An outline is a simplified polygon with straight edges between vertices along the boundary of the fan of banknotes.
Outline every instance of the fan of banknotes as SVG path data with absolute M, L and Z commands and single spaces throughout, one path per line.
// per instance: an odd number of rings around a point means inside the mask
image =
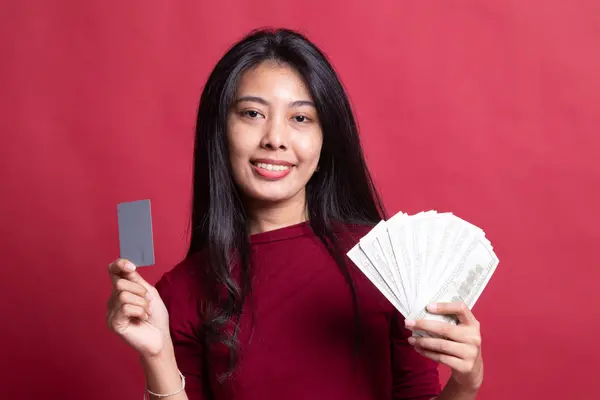
M 450 213 L 439 213 L 433 210 L 412 215 L 400 212 L 386 221 L 381 221 L 346 254 L 376 287 L 407 320 L 432 319 L 457 324 L 456 317 L 429 313 L 425 310 L 428 303 L 462 301 L 471 309 L 474 305 L 493 274 L 499 262 L 491 244 L 481 229 Z M 413 336 L 434 336 L 426 332 L 414 330 Z

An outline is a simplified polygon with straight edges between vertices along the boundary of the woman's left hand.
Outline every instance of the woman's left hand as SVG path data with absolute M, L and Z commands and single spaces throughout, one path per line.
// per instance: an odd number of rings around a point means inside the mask
M 462 388 L 466 390 L 477 391 L 483 382 L 483 362 L 481 352 L 481 343 L 480 324 L 465 303 L 460 302 L 452 303 L 439 303 L 427 306 L 427 310 L 433 314 L 439 314 L 454 315 L 458 318 L 459 324 L 455 325 L 443 322 L 422 319 L 415 321 L 406 321 L 406 326 L 413 330 L 426 331 L 435 334 L 444 338 L 409 337 L 409 343 L 414 346 L 415 350 L 422 355 L 447 366 L 452 369 L 452 380 Z

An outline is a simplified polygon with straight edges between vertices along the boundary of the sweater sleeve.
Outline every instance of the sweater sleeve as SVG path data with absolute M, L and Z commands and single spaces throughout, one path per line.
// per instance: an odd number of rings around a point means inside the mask
M 439 395 L 441 391 L 437 363 L 417 353 L 407 340 L 412 333 L 404 327 L 404 319 L 399 313 L 395 312 L 391 322 L 391 350 L 393 374 L 393 385 L 392 387 L 394 400 L 429 400 Z
M 185 296 L 185 291 L 170 281 L 168 275 L 164 275 L 155 286 L 169 313 L 169 320 L 170 332 L 174 347 L 175 355 L 178 367 L 181 373 L 185 376 L 186 382 L 186 394 L 190 400 L 204 400 L 202 372 L 202 357 L 203 347 L 200 341 L 194 332 L 193 325 L 186 316 L 190 315 L 190 305 Z

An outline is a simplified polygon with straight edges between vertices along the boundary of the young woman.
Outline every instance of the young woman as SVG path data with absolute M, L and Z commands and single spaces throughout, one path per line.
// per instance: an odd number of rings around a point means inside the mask
M 195 149 L 191 244 L 186 259 L 167 273 L 153 287 L 144 280 L 129 261 L 120 259 L 108 267 L 114 288 L 108 306 L 108 326 L 140 354 L 149 398 L 178 400 L 267 399 L 473 399 L 481 385 L 483 373 L 478 322 L 465 304 L 432 304 L 432 312 L 458 315 L 458 326 L 434 321 L 406 321 L 346 257 L 345 253 L 385 215 L 364 161 L 353 113 L 341 83 L 323 54 L 307 38 L 288 30 L 254 32 L 232 47 L 217 64 L 204 88 L 198 112 Z M 438 378 L 437 361 L 452 368 L 452 377 L 441 391 Z M 440 335 L 447 339 L 411 338 L 410 326 Z

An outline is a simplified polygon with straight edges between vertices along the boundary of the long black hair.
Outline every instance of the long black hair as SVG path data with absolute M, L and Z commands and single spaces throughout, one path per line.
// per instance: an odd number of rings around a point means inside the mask
M 318 170 L 307 183 L 306 192 L 310 226 L 334 258 L 349 287 L 357 322 L 358 318 L 358 303 L 353 283 L 340 246 L 339 238 L 334 231 L 336 222 L 369 225 L 375 224 L 385 217 L 385 212 L 366 165 L 360 143 L 356 121 L 344 89 L 333 68 L 323 53 L 302 34 L 286 29 L 261 29 L 250 33 L 228 50 L 215 67 L 208 79 L 201 96 L 197 117 L 194 157 L 191 235 L 188 258 L 202 250 L 206 252 L 202 266 L 202 279 L 207 289 L 202 298 L 203 324 L 199 333 L 205 342 L 204 358 L 205 384 L 209 384 L 209 346 L 219 342 L 227 346 L 230 356 L 229 373 L 233 372 L 238 352 L 236 338 L 239 318 L 245 301 L 251 293 L 251 272 L 249 234 L 247 224 L 247 216 L 239 189 L 233 179 L 228 157 L 227 128 L 227 117 L 235 95 L 239 79 L 245 71 L 265 61 L 275 61 L 294 68 L 303 78 L 315 103 L 323 134 L 323 143 Z

